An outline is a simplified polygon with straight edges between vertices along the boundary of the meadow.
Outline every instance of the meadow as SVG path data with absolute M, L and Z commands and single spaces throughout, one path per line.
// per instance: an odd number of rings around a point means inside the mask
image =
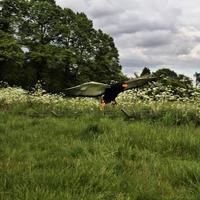
M 115 108 L 110 105 L 102 112 L 98 107 L 98 101 L 87 98 L 64 98 L 60 95 L 46 94 L 39 85 L 32 94 L 20 88 L 2 87 L 0 93 L 0 199 L 5 200 L 21 199 L 34 200 L 59 200 L 64 199 L 85 200 L 200 200 L 200 90 L 194 87 L 191 91 L 180 88 L 176 93 L 169 87 L 158 85 L 149 86 L 143 89 L 137 89 L 123 93 L 117 99 L 118 104 Z M 124 114 L 121 109 L 125 110 L 129 115 Z

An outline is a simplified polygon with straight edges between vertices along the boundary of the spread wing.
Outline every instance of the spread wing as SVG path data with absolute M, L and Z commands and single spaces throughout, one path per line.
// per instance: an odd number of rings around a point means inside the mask
M 129 89 L 140 87 L 151 81 L 155 81 L 159 78 L 155 77 L 146 76 L 142 77 L 136 78 L 123 82 L 128 85 L 126 89 L 126 90 Z
M 67 96 L 77 96 L 90 97 L 94 97 L 101 96 L 103 93 L 104 95 L 105 89 L 111 87 L 107 84 L 105 84 L 97 82 L 89 82 L 79 85 L 77 85 L 77 86 L 65 89 L 63 93 Z

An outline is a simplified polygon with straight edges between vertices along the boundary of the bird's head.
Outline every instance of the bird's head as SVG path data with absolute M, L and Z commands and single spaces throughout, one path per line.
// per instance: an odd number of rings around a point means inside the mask
M 128 84 L 127 83 L 123 83 L 122 86 L 125 90 L 126 89 L 128 88 Z

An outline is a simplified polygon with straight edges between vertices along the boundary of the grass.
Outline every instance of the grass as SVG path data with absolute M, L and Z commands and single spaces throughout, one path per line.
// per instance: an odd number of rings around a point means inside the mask
M 131 121 L 126 119 L 119 111 L 115 111 L 111 108 L 104 113 L 97 111 L 92 111 L 84 113 L 65 113 L 65 115 L 60 117 L 56 117 L 46 111 L 44 107 L 38 105 L 32 108 L 22 104 L 1 109 L 0 118 L 0 199 L 5 200 L 21 199 L 34 200 L 59 200 L 63 199 L 76 200 L 144 200 L 196 200 L 200 199 L 200 127 L 195 123 L 172 123 L 174 119 L 170 112 L 158 117 L 153 120 L 149 119 L 135 118 Z M 42 115 L 37 115 L 39 110 L 48 114 Z

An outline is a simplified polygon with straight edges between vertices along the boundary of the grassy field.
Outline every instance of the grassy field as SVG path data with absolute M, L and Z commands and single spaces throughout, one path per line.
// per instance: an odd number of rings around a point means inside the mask
M 173 112 L 168 112 L 161 116 L 151 119 L 152 115 L 151 113 L 148 118 L 136 117 L 132 119 L 128 119 L 116 108 L 109 108 L 104 112 L 97 111 L 99 109 L 74 113 L 67 111 L 58 117 L 53 114 L 44 106 L 35 105 L 31 107 L 26 104 L 16 104 L 12 106 L 4 104 L 0 106 L 1 111 L 0 116 L 0 199 L 5 200 L 25 199 L 30 200 L 34 199 L 41 200 L 59 200 L 63 199 L 76 200 L 176 200 L 187 200 L 200 199 L 200 126 L 196 123 L 183 121 L 183 123 L 174 123 Z M 140 114 L 145 111 L 139 110 Z
M 25 200 L 144 200 L 200 200 L 200 88 L 193 88 L 188 96 L 188 91 L 179 88 L 180 95 L 174 95 L 173 90 L 168 87 L 158 86 L 153 86 L 124 93 L 117 99 L 118 103 L 117 107 L 107 106 L 103 113 L 99 110 L 97 101 L 85 98 L 64 98 L 60 95 L 54 95 L 48 94 L 40 88 L 33 93 L 29 93 L 21 88 L 0 88 L 0 200 Z M 121 112 L 121 108 L 125 109 L 129 116 L 129 118 Z

